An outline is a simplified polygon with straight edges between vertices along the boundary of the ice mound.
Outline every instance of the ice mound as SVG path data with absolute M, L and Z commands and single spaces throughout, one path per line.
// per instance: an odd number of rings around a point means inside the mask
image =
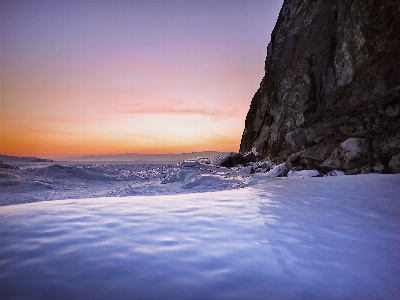
M 190 160 L 184 161 L 168 168 L 164 180 L 162 180 L 161 184 L 178 183 L 182 186 L 179 188 L 186 190 L 193 189 L 193 191 L 212 191 L 229 189 L 243 187 L 246 182 L 247 176 L 240 172 L 243 168 L 230 169 L 217 166 L 215 163 L 219 159 L 201 159 L 195 160 Z
M 0 169 L 0 191 L 2 195 L 0 205 L 4 205 L 51 200 L 122 196 L 153 195 L 164 195 L 218 191 L 240 188 L 278 179 L 276 178 L 288 174 L 289 178 L 304 178 L 319 176 L 317 170 L 301 171 L 289 171 L 287 164 L 276 165 L 268 159 L 237 165 L 231 168 L 219 166 L 220 162 L 231 154 L 223 154 L 206 158 L 200 157 L 183 161 L 176 164 L 91 163 L 86 164 L 78 163 L 49 163 L 39 166 L 34 163 L 25 163 L 22 168 Z M 331 175 L 337 175 L 333 171 Z
M 18 185 L 20 182 L 20 180 L 19 176 L 13 174 L 7 173 L 0 173 L 0 186 L 11 186 Z

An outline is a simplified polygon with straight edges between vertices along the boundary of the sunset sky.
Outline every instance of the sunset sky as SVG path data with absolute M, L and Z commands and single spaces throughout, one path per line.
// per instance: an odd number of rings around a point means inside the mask
M 263 76 L 267 46 L 283 0 L 169 1 L 39 1 L 0 0 L 0 154 L 47 157 L 66 157 L 90 154 L 143 153 L 177 153 L 208 150 L 225 151 L 238 151 L 246 114 L 252 98 Z

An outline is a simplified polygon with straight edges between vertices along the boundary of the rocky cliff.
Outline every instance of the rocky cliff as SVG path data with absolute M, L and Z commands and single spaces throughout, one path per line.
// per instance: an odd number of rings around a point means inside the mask
M 349 174 L 376 172 L 400 172 L 400 0 L 285 0 L 271 37 L 265 64 L 265 75 L 251 103 L 247 117 L 240 147 L 240 153 L 246 153 L 255 147 L 259 153 L 272 158 L 275 162 L 290 161 L 295 168 L 316 168 L 324 172 L 334 169 L 342 170 Z

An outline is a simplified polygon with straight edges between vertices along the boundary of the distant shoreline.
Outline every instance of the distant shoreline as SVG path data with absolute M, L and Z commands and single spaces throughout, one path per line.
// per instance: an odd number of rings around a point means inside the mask
M 144 154 L 134 153 L 99 155 L 90 155 L 74 157 L 45 159 L 36 157 L 24 157 L 4 155 L 0 154 L 0 161 L 7 163 L 43 163 L 47 162 L 58 163 L 101 163 L 105 164 L 110 163 L 119 163 L 123 164 L 127 163 L 142 164 L 173 164 L 184 160 L 202 157 L 207 158 L 228 153 L 229 152 L 207 151 L 200 152 L 196 152 L 175 154 Z

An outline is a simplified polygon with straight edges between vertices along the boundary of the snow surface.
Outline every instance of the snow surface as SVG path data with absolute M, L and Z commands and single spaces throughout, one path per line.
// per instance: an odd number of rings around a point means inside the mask
M 291 172 L 289 177 L 276 178 L 280 165 L 264 174 L 261 163 L 254 164 L 255 174 L 250 174 L 240 166 L 232 169 L 220 168 L 208 159 L 198 159 L 174 165 L 74 165 L 38 164 L 17 170 L 1 170 L 0 245 L 0 299 L 357 299 L 400 299 L 400 175 L 368 175 L 317 177 L 314 171 Z M 49 201 L 41 201 L 76 196 L 101 195 L 110 197 Z

